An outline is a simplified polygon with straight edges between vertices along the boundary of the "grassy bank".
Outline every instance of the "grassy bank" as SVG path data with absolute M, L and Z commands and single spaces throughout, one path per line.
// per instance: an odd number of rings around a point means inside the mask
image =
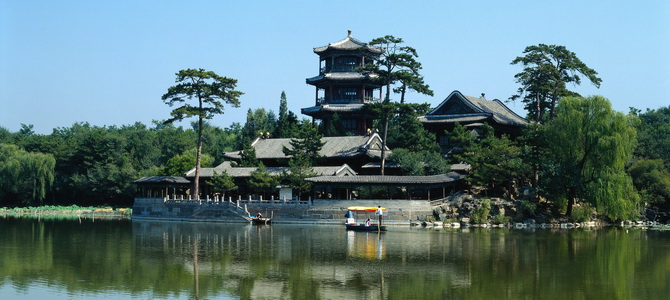
M 0 208 L 0 216 L 23 217 L 54 218 L 122 218 L 130 218 L 132 213 L 132 209 L 128 208 L 96 207 L 83 207 L 75 205 L 69 206 L 48 206 L 28 207 Z

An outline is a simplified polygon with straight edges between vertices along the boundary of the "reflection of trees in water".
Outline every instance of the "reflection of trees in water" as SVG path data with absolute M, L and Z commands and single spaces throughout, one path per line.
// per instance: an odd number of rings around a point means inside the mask
M 668 293 L 670 258 L 668 232 L 648 232 L 636 230 L 539 230 L 535 232 L 503 229 L 446 229 L 435 233 L 421 229 L 393 228 L 385 234 L 354 233 L 353 239 L 341 226 L 275 225 L 260 227 L 243 224 L 225 224 L 158 222 L 55 222 L 0 220 L 3 229 L 0 240 L 5 246 L 0 253 L 0 276 L 18 288 L 28 288 L 32 282 L 39 281 L 63 286 L 74 294 L 116 291 L 159 298 L 171 298 L 192 295 L 205 299 L 223 295 L 244 298 L 418 298 L 429 299 L 462 298 L 540 298 L 550 296 L 558 298 L 660 298 Z

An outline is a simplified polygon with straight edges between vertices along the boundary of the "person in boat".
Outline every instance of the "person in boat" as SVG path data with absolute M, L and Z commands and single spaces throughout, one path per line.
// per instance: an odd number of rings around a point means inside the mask
M 258 219 L 262 218 L 262 214 L 259 210 L 259 212 L 257 212 L 256 218 L 260 218 Z
M 379 225 L 380 226 L 382 226 L 382 221 L 383 211 L 381 207 L 382 206 L 378 206 L 377 210 L 376 210 L 375 214 L 378 215 Z
M 346 220 L 346 224 L 350 224 L 355 225 L 356 223 L 353 212 L 349 211 L 347 211 L 347 213 L 345 215 Z
M 365 226 L 371 226 L 371 220 L 368 218 L 365 223 Z

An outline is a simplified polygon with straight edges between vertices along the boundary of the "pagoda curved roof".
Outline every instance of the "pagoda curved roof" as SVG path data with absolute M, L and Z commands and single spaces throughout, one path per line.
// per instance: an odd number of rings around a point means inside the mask
M 466 122 L 479 122 L 487 119 L 491 119 L 499 124 L 515 126 L 526 126 L 529 122 L 511 110 L 498 99 L 490 100 L 470 96 L 466 96 L 455 90 L 439 105 L 427 114 L 418 119 L 423 123 L 443 123 Z
M 379 77 L 378 75 L 373 73 L 367 74 L 363 74 L 359 72 L 329 72 L 331 73 L 326 73 L 306 79 L 306 84 L 314 84 L 327 81 L 352 81 L 372 79 Z
M 380 54 L 385 51 L 381 48 L 369 45 L 368 43 L 364 42 L 352 37 L 350 29 L 348 32 L 348 36 L 342 40 L 332 43 L 327 44 L 329 45 L 314 48 L 314 52 L 318 54 L 322 54 L 334 50 L 343 50 L 347 51 L 364 49 L 372 53 Z
M 308 115 L 313 115 L 321 113 L 345 113 L 360 112 L 365 104 L 359 103 L 350 103 L 348 104 L 326 104 L 304 108 L 301 109 L 301 113 Z

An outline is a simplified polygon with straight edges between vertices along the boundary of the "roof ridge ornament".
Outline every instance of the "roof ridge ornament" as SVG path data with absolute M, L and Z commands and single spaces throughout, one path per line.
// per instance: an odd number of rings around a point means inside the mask
M 352 36 L 352 31 L 350 28 L 348 31 L 348 36 L 346 37 L 351 38 Z

